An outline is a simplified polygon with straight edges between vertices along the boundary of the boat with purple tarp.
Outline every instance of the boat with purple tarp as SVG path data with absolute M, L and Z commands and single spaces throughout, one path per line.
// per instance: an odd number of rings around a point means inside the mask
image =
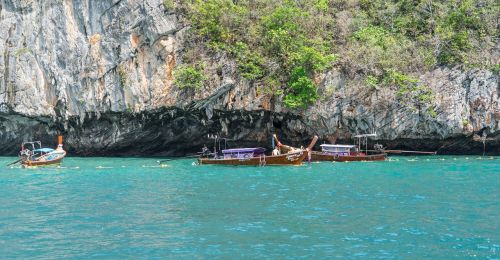
M 275 155 L 265 155 L 266 149 L 261 147 L 228 149 L 222 150 L 222 156 L 216 153 L 210 154 L 214 157 L 209 156 L 197 158 L 200 165 L 205 164 L 235 165 L 251 165 L 255 166 L 276 165 L 300 165 L 304 159 L 308 156 L 308 152 L 313 147 L 317 140 L 316 136 L 306 149 L 296 149 L 286 153 Z

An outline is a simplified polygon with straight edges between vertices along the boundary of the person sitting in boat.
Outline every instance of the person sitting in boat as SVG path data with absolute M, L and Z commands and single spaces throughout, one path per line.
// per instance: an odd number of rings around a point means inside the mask
M 209 149 L 207 147 L 205 143 L 202 149 L 202 156 L 204 156 L 208 157 L 210 153 Z
M 276 148 L 272 151 L 272 155 L 274 156 L 277 156 L 281 154 L 279 149 L 277 148 L 279 147 L 275 147 Z

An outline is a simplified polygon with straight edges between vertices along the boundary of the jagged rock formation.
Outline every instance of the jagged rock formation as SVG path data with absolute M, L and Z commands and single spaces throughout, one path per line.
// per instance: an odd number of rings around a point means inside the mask
M 197 150 L 206 141 L 206 134 L 218 134 L 234 139 L 231 145 L 269 145 L 271 133 L 278 132 L 286 142 L 297 144 L 306 143 L 312 134 L 317 134 L 325 141 L 348 142 L 352 134 L 376 131 L 380 142 L 391 147 L 439 150 L 444 153 L 475 153 L 482 150 L 482 144 L 474 141 L 471 136 L 485 132 L 495 139 L 488 144 L 488 154 L 500 154 L 500 92 L 498 72 L 479 70 L 464 71 L 448 68 L 438 68 L 420 76 L 421 82 L 433 90 L 435 114 L 429 115 L 424 107 L 399 102 L 393 89 L 369 89 L 338 71 L 331 71 L 323 76 L 320 91 L 323 99 L 304 112 L 290 111 L 283 107 L 280 101 L 258 91 L 248 82 L 237 76 L 235 63 L 226 57 L 205 55 L 210 82 L 202 91 L 182 90 L 173 85 L 172 71 L 181 61 L 189 26 L 183 24 L 178 15 L 167 11 L 160 0 L 133 1 L 68 1 L 0 0 L 0 154 L 15 154 L 22 140 L 41 139 L 46 143 L 55 143 L 55 135 L 60 133 L 66 136 L 66 146 L 70 153 L 84 155 L 180 155 Z

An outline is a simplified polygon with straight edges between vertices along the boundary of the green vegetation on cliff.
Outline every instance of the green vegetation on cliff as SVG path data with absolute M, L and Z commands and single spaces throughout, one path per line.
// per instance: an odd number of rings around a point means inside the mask
M 283 93 L 283 103 L 290 108 L 304 108 L 318 100 L 317 88 L 321 79 L 318 75 L 335 65 L 353 78 L 361 76 L 364 84 L 373 89 L 388 86 L 395 86 L 401 95 L 410 93 L 422 102 L 429 101 L 430 93 L 423 87 L 417 87 L 417 81 L 411 75 L 426 71 L 436 66 L 457 66 L 493 68 L 498 67 L 494 52 L 499 36 L 497 17 L 500 12 L 500 4 L 494 0 L 475 1 L 471 0 L 401 0 L 397 1 L 371 0 L 243 0 L 239 1 L 225 0 L 194 0 L 176 2 L 176 8 L 184 14 L 187 23 L 192 26 L 195 43 L 192 48 L 207 48 L 214 52 L 227 53 L 236 61 L 239 75 L 275 95 Z M 185 59 L 188 64 L 196 62 L 197 56 Z
M 203 71 L 203 66 L 199 64 L 194 65 L 181 65 L 175 68 L 173 72 L 175 79 L 174 84 L 181 89 L 200 89 L 203 85 L 205 83 L 206 77 Z

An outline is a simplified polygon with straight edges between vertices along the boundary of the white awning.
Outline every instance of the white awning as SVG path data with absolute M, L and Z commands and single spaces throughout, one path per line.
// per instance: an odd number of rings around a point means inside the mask
M 356 135 L 353 137 L 357 138 L 370 137 L 375 137 L 378 135 L 374 133 L 375 134 L 366 134 Z

